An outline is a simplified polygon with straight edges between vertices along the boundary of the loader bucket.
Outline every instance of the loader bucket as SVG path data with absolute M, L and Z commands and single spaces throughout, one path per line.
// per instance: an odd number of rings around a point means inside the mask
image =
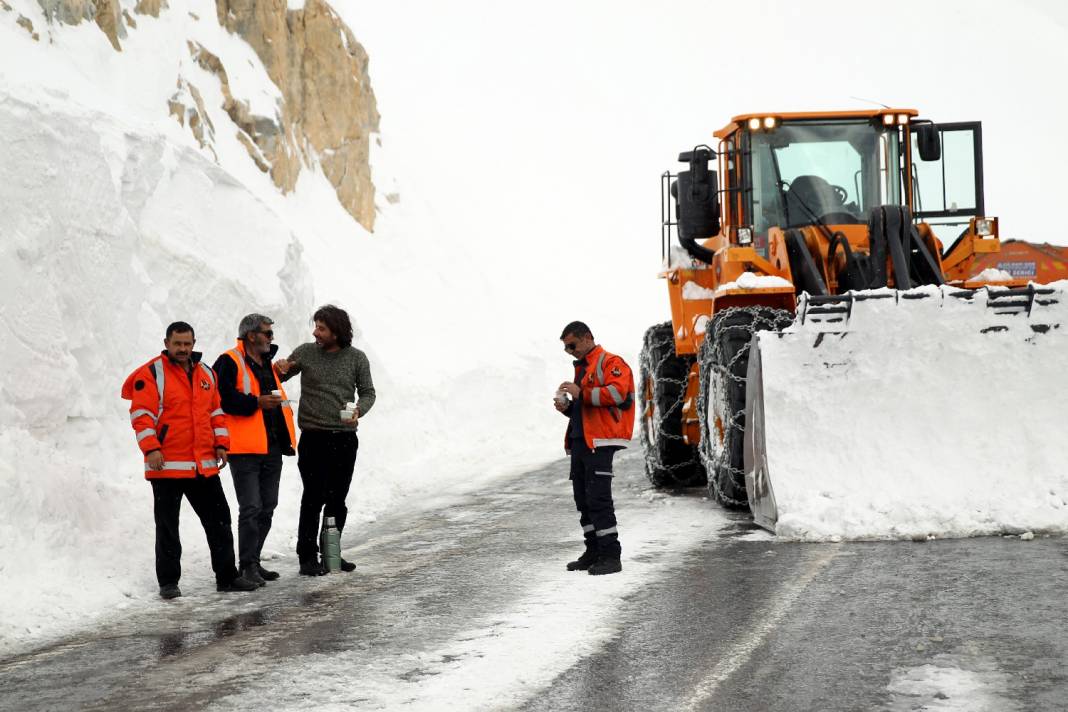
M 884 289 L 835 297 L 801 298 L 795 323 L 780 333 L 764 331 L 754 333 L 747 375 L 744 467 L 750 507 L 758 524 L 788 539 L 816 540 L 957 537 L 1010 532 L 1068 532 L 1068 281 L 1044 287 L 968 291 L 934 286 L 900 292 Z

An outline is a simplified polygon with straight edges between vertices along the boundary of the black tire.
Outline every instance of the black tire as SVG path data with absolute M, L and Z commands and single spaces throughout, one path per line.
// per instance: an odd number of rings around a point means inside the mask
M 644 335 L 640 364 L 639 396 L 637 402 L 641 441 L 647 477 L 657 488 L 701 486 L 705 484 L 705 476 L 696 448 L 683 440 L 683 408 L 689 372 L 695 358 L 677 356 L 675 352 L 672 324 L 668 322 L 650 327 Z
M 792 322 L 792 315 L 784 310 L 767 307 L 728 308 L 714 316 L 698 355 L 700 379 L 698 409 L 701 437 L 699 450 L 701 463 L 708 473 L 707 482 L 710 495 L 727 508 L 749 508 L 745 485 L 743 452 L 745 425 L 746 381 L 750 347 L 754 331 L 762 330 L 780 331 Z

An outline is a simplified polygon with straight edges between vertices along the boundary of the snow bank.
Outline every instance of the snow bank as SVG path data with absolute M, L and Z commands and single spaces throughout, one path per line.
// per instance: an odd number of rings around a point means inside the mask
M 151 495 L 119 389 L 127 373 L 160 351 L 165 325 L 179 319 L 191 322 L 207 363 L 232 345 L 239 318 L 252 310 L 270 315 L 283 354 L 310 338 L 310 315 L 318 304 L 332 301 L 348 309 L 354 320 L 356 344 L 369 354 L 380 400 L 360 426 L 361 450 L 351 494 L 346 546 L 360 537 L 360 524 L 420 493 L 454 488 L 559 456 L 561 421 L 549 405 L 553 388 L 570 369 L 553 332 L 542 340 L 525 333 L 511 302 L 495 298 L 472 254 L 427 214 L 417 197 L 383 209 L 374 237 L 358 226 L 339 204 L 333 188 L 314 164 L 305 171 L 294 193 L 283 197 L 249 159 L 223 109 L 218 80 L 187 61 L 187 37 L 246 67 L 231 73 L 233 89 L 269 107 L 278 93 L 247 46 L 217 27 L 212 2 L 194 1 L 199 21 L 182 11 L 144 19 L 116 54 L 95 25 L 47 26 L 34 2 L 13 1 L 55 44 L 33 42 L 10 13 L 0 12 L 0 67 L 35 65 L 33 74 L 0 73 L 0 132 L 6 144 L 0 186 L 0 441 L 0 655 L 38 644 L 132 605 L 155 605 Z M 182 72 L 195 72 L 216 132 L 215 153 L 206 152 L 167 114 L 166 100 Z M 275 524 L 264 550 L 281 571 L 295 572 L 294 544 L 300 485 L 294 459 L 287 458 Z M 182 524 L 184 592 L 194 595 L 214 590 L 203 532 L 188 507 Z M 391 184 L 387 155 L 375 157 L 380 184 Z M 222 476 L 236 518 L 231 480 Z
M 923 288 L 892 298 L 855 301 L 848 324 L 807 320 L 782 335 L 760 334 L 768 472 L 778 507 L 777 535 L 808 540 L 970 536 L 1003 532 L 1068 532 L 1068 441 L 1062 435 L 1068 420 L 1063 399 L 1068 390 L 1068 283 L 1060 282 L 1055 303 L 1043 305 L 1037 300 L 1030 314 L 1009 315 L 988 306 L 986 289 L 969 301 L 947 296 L 953 289 Z

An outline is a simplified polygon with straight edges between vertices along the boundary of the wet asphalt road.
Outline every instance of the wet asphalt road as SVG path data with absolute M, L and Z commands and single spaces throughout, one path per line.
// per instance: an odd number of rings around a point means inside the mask
M 673 547 L 670 566 L 626 593 L 613 616 L 616 633 L 536 690 L 522 690 L 512 702 L 480 697 L 477 686 L 469 691 L 470 707 L 535 710 L 1068 710 L 1068 542 L 1062 539 L 991 538 L 951 541 L 837 544 L 781 544 L 754 531 L 744 518 L 719 514 L 711 530 Z M 426 657 L 468 639 L 471 624 L 523 595 L 537 566 L 562 566 L 577 550 L 565 537 L 546 536 L 576 527 L 561 463 L 461 497 L 432 511 L 414 512 L 365 526 L 365 543 L 346 552 L 361 565 L 354 575 L 305 579 L 282 567 L 284 579 L 252 595 L 189 597 L 151 607 L 81 636 L 0 663 L 0 710 L 131 710 L 246 709 L 250 699 L 294 709 L 301 700 L 301 671 L 286 662 L 315 660 L 323 670 L 335 664 L 342 708 L 379 709 L 384 696 L 373 685 L 417 686 L 456 661 Z M 627 524 L 666 515 L 662 502 L 645 496 L 639 460 L 631 454 L 617 464 L 617 490 L 625 548 Z M 716 509 L 692 492 L 680 504 Z M 655 547 L 635 556 L 657 557 Z M 372 673 L 353 679 L 353 669 Z

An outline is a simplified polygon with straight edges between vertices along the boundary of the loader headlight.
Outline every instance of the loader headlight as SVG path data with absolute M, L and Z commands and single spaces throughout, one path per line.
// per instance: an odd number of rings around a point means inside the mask
M 766 116 L 764 117 L 752 117 L 747 120 L 747 126 L 752 131 L 758 131 L 762 130 L 766 131 L 770 131 L 776 128 L 779 122 L 778 118 L 771 116 Z
M 898 125 L 908 125 L 909 121 L 909 116 L 906 114 L 897 114 L 896 119 Z
M 748 227 L 739 227 L 737 230 L 737 240 L 739 245 L 748 245 L 752 244 L 753 235 L 752 234 L 752 229 Z
M 975 228 L 977 235 L 985 237 L 990 236 L 994 234 L 994 221 L 986 218 L 977 218 L 975 221 Z
M 891 126 L 894 124 L 895 118 L 893 114 L 884 114 L 882 117 L 883 124 L 886 126 Z

